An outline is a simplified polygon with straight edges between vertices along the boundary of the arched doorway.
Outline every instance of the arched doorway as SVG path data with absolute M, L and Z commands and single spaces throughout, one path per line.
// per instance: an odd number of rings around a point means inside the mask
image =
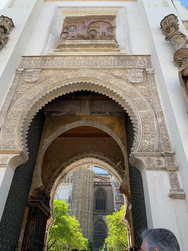
M 61 141 L 61 137 L 66 138 L 64 141 L 65 142 L 71 141 L 68 138 L 72 137 L 73 134 L 77 133 L 75 128 L 80 128 L 85 126 L 84 130 L 88 131 L 88 135 L 90 135 L 89 129 L 94 128 L 96 129 L 91 132 L 96 135 L 102 133 L 102 135 L 98 135 L 98 138 L 100 138 L 104 137 L 107 143 L 106 146 L 110 146 L 113 145 L 113 150 L 107 149 L 106 150 L 101 140 L 101 144 L 99 144 L 102 148 L 102 150 L 95 148 L 93 143 L 94 150 L 88 152 L 83 148 L 82 153 L 78 152 L 71 153 L 70 157 L 64 162 L 64 168 L 66 165 L 70 165 L 71 159 L 74 155 L 73 159 L 82 156 L 83 154 L 87 154 L 98 155 L 99 159 L 103 159 L 107 162 L 112 163 L 113 168 L 118 174 L 123 179 L 125 172 L 127 172 L 128 165 L 127 158 L 126 141 L 125 118 L 125 114 L 128 119 L 128 117 L 123 109 L 118 106 L 116 113 L 120 113 L 123 118 L 122 122 L 119 123 L 123 129 L 124 133 L 120 130 L 118 133 L 117 127 L 113 130 L 114 123 L 112 123 L 112 118 L 120 116 L 111 114 L 106 115 L 106 109 L 104 114 L 100 114 L 100 117 L 105 116 L 109 118 L 106 121 L 102 119 L 103 123 L 99 122 L 98 118 L 94 119 L 90 115 L 86 114 L 76 115 L 78 119 L 71 121 L 73 123 L 78 123 L 77 126 L 70 129 L 70 127 L 65 127 L 71 123 L 65 123 L 64 124 L 64 132 L 59 135 L 52 141 L 50 140 L 51 145 L 48 149 L 43 147 L 46 144 L 41 144 L 37 162 L 36 167 L 40 163 L 40 159 L 43 159 L 42 164 L 42 169 L 35 168 L 34 177 L 31 189 L 32 192 L 40 185 L 40 181 L 42 181 L 42 184 L 49 195 L 54 182 L 55 182 L 61 171 L 61 169 L 56 168 L 52 170 L 45 166 L 45 162 L 47 157 L 47 152 L 52 150 L 53 146 L 57 144 Z M 114 137 L 108 134 L 111 131 L 118 135 L 117 140 L 114 140 Z M 104 96 L 103 97 L 104 101 L 109 101 L 117 105 L 115 102 Z M 57 122 L 60 124 L 56 124 L 56 132 L 62 127 L 61 123 Z M 107 132 L 101 130 L 100 124 L 108 128 Z M 40 153 L 41 149 L 45 150 L 45 155 Z M 53 133 L 51 132 L 46 138 L 50 138 Z M 85 119 L 86 115 L 90 117 L 90 120 Z M 42 142 L 45 143 L 45 138 L 42 138 Z M 43 127 L 43 136 L 48 130 L 45 133 Z M 85 96 L 90 96 L 91 92 Z M 42 176 L 38 173 L 42 171 Z M 49 112 L 44 109 L 46 114 Z M 97 113 L 97 115 L 92 115 L 93 116 L 99 117 Z M 103 96 L 97 93 L 97 96 Z M 51 170 L 50 172 L 46 172 L 46 170 Z M 61 165 L 57 164 L 58 168 Z M 70 144 L 67 142 L 66 146 Z M 127 188 L 130 190 L 130 187 Z M 81 132 L 79 129 L 79 133 Z M 100 140 L 98 139 L 98 143 Z M 95 130 L 98 129 L 99 131 Z M 94 125 L 97 124 L 97 126 Z M 48 155 L 51 156 L 51 154 Z
M 104 241 L 104 240 L 107 236 L 107 227 L 105 222 L 104 221 L 104 220 L 99 219 L 96 223 L 95 221 L 94 228 L 94 238 L 93 243 L 94 241 L 94 247 L 97 247 L 95 248 L 93 249 L 95 250 L 99 250 L 99 248 L 103 245 Z

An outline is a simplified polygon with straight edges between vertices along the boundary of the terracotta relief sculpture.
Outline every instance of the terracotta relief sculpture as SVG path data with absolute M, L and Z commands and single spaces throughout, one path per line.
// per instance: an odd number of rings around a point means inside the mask
M 8 17 L 1 15 L 0 18 L 0 51 L 3 48 L 8 41 L 8 39 L 9 35 L 12 30 L 14 26 L 13 20 Z
M 187 49 L 188 40 L 185 34 L 181 33 L 179 30 L 178 18 L 173 14 L 170 14 L 163 19 L 160 24 L 162 29 L 165 36 L 165 40 L 170 41 L 171 41 L 174 48 L 175 49 L 174 60 L 176 64 L 179 68 L 179 77 L 182 90 L 186 106 L 187 111 L 188 113 L 188 47 Z
M 72 18 L 70 17 L 65 19 L 63 26 L 63 30 L 61 36 L 61 40 L 72 39 L 115 39 L 115 16 L 107 16 L 103 17 L 95 16 L 88 16 L 90 17 Z
M 59 44 L 56 46 L 55 51 L 65 50 L 73 48 L 77 50 L 92 49 L 104 49 L 102 50 L 109 49 L 113 49 L 118 50 L 118 45 L 115 39 L 116 23 L 115 16 L 85 16 L 83 17 L 69 17 L 65 18 Z

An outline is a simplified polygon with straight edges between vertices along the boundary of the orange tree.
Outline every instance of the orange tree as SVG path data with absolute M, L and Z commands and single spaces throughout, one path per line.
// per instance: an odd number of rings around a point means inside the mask
M 52 225 L 50 229 L 48 241 L 48 250 L 55 250 L 59 248 L 64 249 L 66 248 L 66 245 L 69 245 L 69 249 L 87 250 L 88 240 L 89 239 L 83 238 L 79 223 L 75 216 L 69 216 L 68 214 L 69 208 L 67 204 L 63 201 L 55 200 L 54 203 L 54 207 L 55 221 Z
M 107 248 L 110 247 L 112 247 L 116 249 L 116 250 L 120 250 L 125 249 L 128 245 L 127 230 L 125 226 L 121 221 L 123 216 L 124 210 L 124 204 L 121 208 L 121 210 L 115 213 L 115 212 L 111 215 L 106 216 L 108 224 L 109 231 L 109 235 L 105 240 L 106 245 L 107 243 Z

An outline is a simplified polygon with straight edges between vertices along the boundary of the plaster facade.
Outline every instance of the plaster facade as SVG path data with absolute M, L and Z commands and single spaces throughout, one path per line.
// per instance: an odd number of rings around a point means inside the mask
M 62 113 L 63 119 L 48 116 L 45 122 L 32 182 L 30 196 L 37 187 L 43 187 L 52 198 L 50 203 L 53 216 L 53 197 L 61 178 L 80 165 L 93 165 L 95 161 L 112 174 L 121 183 L 121 187 L 130 193 L 129 171 L 128 162 L 139 169 L 142 177 L 148 227 L 163 227 L 171 229 L 178 238 L 183 251 L 188 245 L 185 234 L 188 230 L 188 216 L 187 212 L 188 192 L 187 176 L 188 172 L 188 134 L 187 129 L 188 117 L 178 74 L 179 69 L 173 64 L 174 50 L 170 42 L 165 40 L 160 27 L 160 21 L 170 14 L 177 16 L 179 23 L 179 32 L 188 35 L 186 30 L 188 19 L 187 10 L 180 5 L 178 1 L 163 0 L 113 1 L 71 1 L 13 0 L 0 12 L 0 15 L 7 16 L 13 20 L 15 27 L 10 33 L 8 41 L 0 52 L 0 129 L 0 172 L 1 176 L 0 199 L 1 203 L 0 216 L 3 220 L 4 209 L 16 168 L 28 160 L 30 151 L 27 141 L 28 129 L 37 112 L 56 98 L 75 92 L 84 91 L 99 93 L 113 100 L 129 115 L 134 131 L 134 140 L 129 158 L 127 152 L 126 132 L 119 119 L 115 119 L 115 127 L 112 122 L 114 118 L 106 113 L 104 117 L 90 113 L 86 104 L 84 110 L 79 109 L 77 114 L 66 115 Z M 79 17 L 97 15 L 111 15 L 116 17 L 116 39 L 120 49 L 114 52 L 100 51 L 96 52 L 93 48 L 90 52 L 82 51 L 54 51 L 55 47 L 59 42 L 63 24 L 66 17 Z M 121 163 L 121 168 L 109 148 L 109 155 L 105 153 L 104 147 L 98 151 L 87 152 L 84 148 L 85 142 L 83 144 L 83 151 L 75 150 L 69 157 L 61 159 L 54 170 L 47 168 L 45 152 L 49 152 L 53 145 L 65 140 L 67 146 L 73 144 L 68 142 L 71 138 L 61 139 L 60 135 L 70 130 L 82 126 L 89 126 L 100 130 L 111 136 L 107 141 L 113 142 L 114 149 L 118 149 L 118 158 Z M 127 199 L 127 207 L 132 202 Z

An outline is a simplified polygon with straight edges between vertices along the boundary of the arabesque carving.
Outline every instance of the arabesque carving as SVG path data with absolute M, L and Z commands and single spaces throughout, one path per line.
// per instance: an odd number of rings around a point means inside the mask
M 1 15 L 0 18 L 0 51 L 3 48 L 8 41 L 9 35 L 12 30 L 14 26 L 13 20 L 9 18 L 9 17 Z

